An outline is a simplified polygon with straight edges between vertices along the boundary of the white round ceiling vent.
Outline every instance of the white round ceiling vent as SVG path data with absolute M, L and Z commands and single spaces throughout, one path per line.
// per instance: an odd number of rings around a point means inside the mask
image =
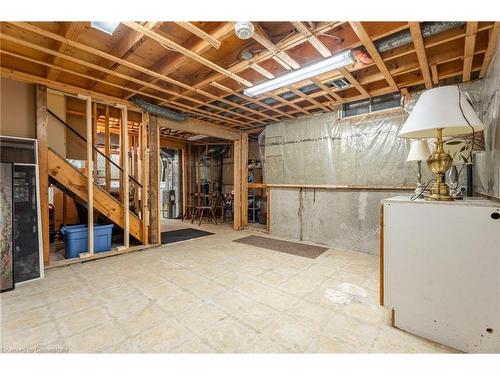
M 240 39 L 244 39 L 242 40 L 248 39 L 252 37 L 254 33 L 254 27 L 252 23 L 247 21 L 243 21 L 245 22 L 237 22 L 234 27 L 236 36 Z

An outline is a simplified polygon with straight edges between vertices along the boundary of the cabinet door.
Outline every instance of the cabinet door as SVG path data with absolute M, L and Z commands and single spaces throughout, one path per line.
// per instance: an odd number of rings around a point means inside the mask
M 35 166 L 29 165 L 14 165 L 14 213 L 15 217 L 14 222 L 14 268 L 15 282 L 17 283 L 33 279 L 40 277 L 40 260 L 37 212 L 37 200 L 36 171 Z
M 401 329 L 452 347 L 468 352 L 500 352 L 500 220 L 493 219 L 500 208 L 471 205 L 465 203 L 423 203 L 385 203 L 384 208 L 384 241 L 385 299 L 386 307 L 395 309 L 395 325 Z

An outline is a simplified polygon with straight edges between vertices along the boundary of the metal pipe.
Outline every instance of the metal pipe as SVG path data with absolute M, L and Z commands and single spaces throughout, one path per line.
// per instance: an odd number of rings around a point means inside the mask
M 133 96 L 130 100 L 139 107 L 145 111 L 152 114 L 171 120 L 179 122 L 186 121 L 189 115 L 176 112 L 166 108 L 146 101 L 137 96 Z

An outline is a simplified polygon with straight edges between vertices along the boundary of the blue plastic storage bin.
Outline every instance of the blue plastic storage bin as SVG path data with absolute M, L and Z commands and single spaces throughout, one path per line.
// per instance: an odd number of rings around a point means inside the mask
M 88 226 L 85 224 L 81 224 L 77 225 L 65 226 L 60 230 L 64 237 L 65 247 L 65 257 L 68 259 L 78 257 L 80 253 L 88 252 Z M 113 224 L 104 225 L 96 224 L 94 226 L 94 253 L 106 252 L 111 250 L 111 241 Z

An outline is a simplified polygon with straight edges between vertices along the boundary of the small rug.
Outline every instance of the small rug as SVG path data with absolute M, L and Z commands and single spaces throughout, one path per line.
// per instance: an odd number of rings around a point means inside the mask
M 304 257 L 314 259 L 329 249 L 327 247 L 317 246 L 294 242 L 279 240 L 260 236 L 252 235 L 235 240 L 233 241 L 236 242 L 280 252 Z
M 183 241 L 191 239 L 205 236 L 215 234 L 213 233 L 204 231 L 191 228 L 187 228 L 183 229 L 176 230 L 163 232 L 161 234 L 161 244 L 165 244 Z

